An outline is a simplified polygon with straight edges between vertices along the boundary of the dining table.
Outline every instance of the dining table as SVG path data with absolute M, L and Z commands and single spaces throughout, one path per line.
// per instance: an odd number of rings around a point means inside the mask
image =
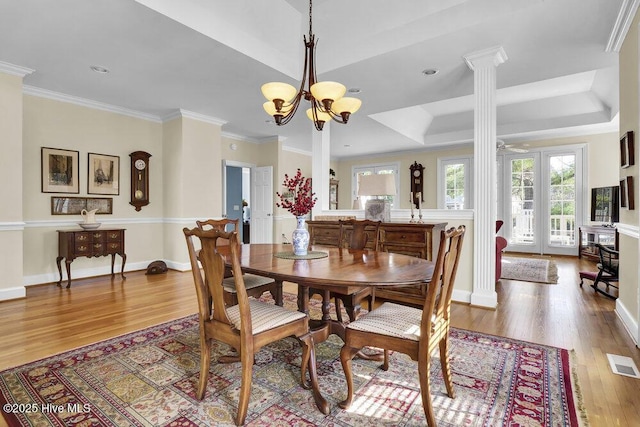
M 298 287 L 298 310 L 309 315 L 309 287 L 323 291 L 322 312 L 322 319 L 310 319 L 310 328 L 315 344 L 325 341 L 332 334 L 338 335 L 344 342 L 345 324 L 330 317 L 330 292 L 335 291 L 346 295 L 365 287 L 391 287 L 415 285 L 419 286 L 431 277 L 435 266 L 434 262 L 425 259 L 402 254 L 370 250 L 354 250 L 330 246 L 311 246 L 306 256 L 297 256 L 293 253 L 291 244 L 248 243 L 240 245 L 239 255 L 241 271 L 272 278 L 276 280 L 296 283 Z M 221 246 L 218 251 L 224 258 L 227 266 L 231 265 L 230 252 L 228 247 Z

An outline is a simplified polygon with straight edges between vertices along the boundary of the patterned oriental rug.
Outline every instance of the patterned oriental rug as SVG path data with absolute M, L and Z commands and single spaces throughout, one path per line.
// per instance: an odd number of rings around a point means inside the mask
M 523 257 L 512 257 L 502 256 L 502 267 L 501 278 L 523 281 L 543 283 L 554 284 L 558 283 L 558 270 L 555 261 L 548 259 L 543 259 Z
M 197 318 L 193 315 L 0 372 L 0 397 L 3 415 L 10 426 L 232 426 L 236 413 L 241 374 L 239 363 L 223 365 L 212 362 L 210 378 L 204 401 L 197 401 L 194 396 L 199 370 L 199 340 Z M 570 426 L 587 425 L 586 414 L 580 410 L 581 402 L 568 350 L 455 329 L 451 333 L 451 360 L 456 398 L 447 397 L 436 352 L 432 366 L 432 395 L 439 426 Z M 325 416 L 316 409 L 311 393 L 299 385 L 300 346 L 295 339 L 283 340 L 264 348 L 257 354 L 253 374 L 253 384 L 246 426 L 426 426 L 420 395 L 416 363 L 398 353 L 393 353 L 388 373 L 379 369 L 380 362 L 353 359 L 357 391 L 350 411 L 341 410 L 336 404 L 345 397 L 346 385 L 339 358 L 340 340 L 333 335 L 330 341 L 316 345 L 320 386 L 331 407 L 331 413 Z M 226 345 L 214 344 L 212 360 L 230 350 Z M 295 295 L 285 294 L 287 304 L 295 308 Z M 319 303 L 314 305 L 312 315 L 319 315 Z

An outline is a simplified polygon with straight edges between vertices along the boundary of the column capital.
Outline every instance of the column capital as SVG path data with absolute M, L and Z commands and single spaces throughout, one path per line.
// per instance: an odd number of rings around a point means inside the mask
M 503 46 L 496 46 L 464 55 L 463 57 L 468 67 L 473 71 L 475 71 L 476 67 L 483 66 L 491 66 L 496 67 L 505 62 L 508 58 Z

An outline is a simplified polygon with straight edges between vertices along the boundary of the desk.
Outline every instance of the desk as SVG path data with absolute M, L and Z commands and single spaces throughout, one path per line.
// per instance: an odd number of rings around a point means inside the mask
M 88 231 L 80 230 L 68 231 L 62 230 L 58 230 L 58 243 L 59 251 L 56 260 L 57 266 L 59 271 L 60 279 L 57 284 L 61 287 L 62 281 L 62 273 L 61 262 L 63 258 L 65 259 L 67 278 L 67 288 L 70 288 L 71 282 L 71 272 L 70 265 L 76 257 L 94 257 L 111 255 L 111 275 L 114 276 L 114 270 L 115 254 L 119 254 L 122 258 L 121 277 L 125 279 L 123 272 L 126 261 L 124 231 L 124 229 L 102 229 Z

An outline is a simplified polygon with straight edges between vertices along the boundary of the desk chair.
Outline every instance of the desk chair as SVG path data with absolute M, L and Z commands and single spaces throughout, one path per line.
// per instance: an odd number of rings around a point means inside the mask
M 597 264 L 598 272 L 592 286 L 594 290 L 610 298 L 616 298 L 609 290 L 610 287 L 618 288 L 617 284 L 619 280 L 619 252 L 600 244 L 595 245 L 599 250 L 599 256 L 600 262 Z M 598 285 L 601 282 L 605 284 L 605 290 L 601 289 Z
M 454 398 L 454 392 L 449 361 L 450 308 L 453 288 L 465 231 L 465 226 L 441 231 L 440 245 L 434 271 L 422 309 L 386 302 L 379 307 L 360 317 L 346 326 L 345 343 L 341 350 L 340 356 L 348 387 L 347 398 L 338 405 L 344 409 L 348 409 L 353 400 L 354 386 L 351 360 L 364 346 L 384 348 L 384 362 L 382 368 L 388 371 L 389 363 L 389 350 L 397 351 L 408 355 L 418 363 L 418 368 L 423 406 L 427 422 L 430 427 L 436 427 L 435 417 L 430 394 L 430 375 L 431 355 L 435 349 L 439 348 L 441 365 L 447 392 L 450 398 Z
M 264 292 L 269 291 L 275 301 L 276 305 L 283 306 L 283 286 L 282 281 L 276 281 L 270 278 L 248 273 L 243 274 L 245 287 L 249 296 L 256 298 L 260 298 Z M 196 221 L 197 227 L 202 230 L 213 229 L 221 231 L 227 231 L 227 227 L 231 225 L 234 232 L 238 232 L 238 219 L 226 219 L 216 220 L 210 219 L 202 221 Z M 235 281 L 230 270 L 227 270 L 223 282 L 225 303 L 229 305 L 238 305 L 237 293 L 235 287 Z
M 328 413 L 328 403 L 321 397 L 318 386 L 313 339 L 310 332 L 307 314 L 248 298 L 240 265 L 237 232 L 228 233 L 215 229 L 205 231 L 199 228 L 190 229 L 184 228 L 183 232 L 185 236 L 198 300 L 199 313 L 201 354 L 200 361 L 200 373 L 196 396 L 200 401 L 204 397 L 208 380 L 211 357 L 211 342 L 215 340 L 225 343 L 235 348 L 240 356 L 242 374 L 236 425 L 243 425 L 247 414 L 251 388 L 254 356 L 263 346 L 290 336 L 296 336 L 302 345 L 301 382 L 305 388 L 313 388 L 314 400 L 323 413 Z M 222 285 L 225 267 L 224 260 L 217 250 L 219 242 L 226 240 L 223 244 L 230 245 L 233 276 L 238 304 L 233 306 L 226 305 L 223 295 L 226 293 Z M 193 236 L 200 239 L 201 248 L 199 252 L 194 248 Z M 305 372 L 308 365 L 310 375 L 311 386 L 305 381 Z M 203 265 L 201 271 L 198 261 Z

